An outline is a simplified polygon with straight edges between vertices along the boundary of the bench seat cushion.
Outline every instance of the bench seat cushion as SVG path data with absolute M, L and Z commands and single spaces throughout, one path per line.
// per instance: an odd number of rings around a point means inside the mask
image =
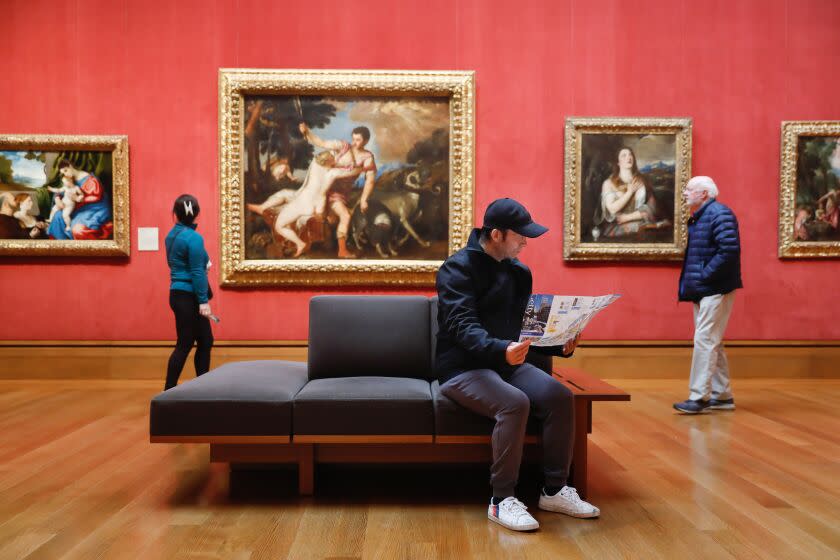
M 307 364 L 303 362 L 275 361 L 247 361 L 226 364 L 203 375 L 159 394 L 151 400 L 150 419 L 150 432 L 151 436 L 206 435 L 291 435 L 293 398 L 307 381 Z
M 394 377 L 360 376 L 354 377 L 315 379 L 307 383 L 295 397 L 294 406 L 294 435 L 432 435 L 434 431 L 433 409 L 429 382 L 421 379 Z

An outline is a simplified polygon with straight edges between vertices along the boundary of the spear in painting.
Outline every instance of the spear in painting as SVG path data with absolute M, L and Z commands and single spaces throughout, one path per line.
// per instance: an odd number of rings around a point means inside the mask
M 297 111 L 300 118 L 301 122 L 305 122 L 304 119 L 300 97 L 299 95 L 295 95 L 293 99 L 294 106 Z
M 292 100 L 295 108 L 297 112 L 300 119 L 300 124 L 306 125 L 303 114 L 302 107 L 299 95 L 295 95 Z M 306 134 L 304 134 L 304 139 L 306 139 Z

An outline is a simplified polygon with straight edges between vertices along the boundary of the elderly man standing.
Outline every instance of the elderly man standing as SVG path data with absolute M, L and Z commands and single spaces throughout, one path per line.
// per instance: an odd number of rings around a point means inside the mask
M 728 364 L 722 341 L 734 302 L 734 289 L 743 288 L 740 269 L 740 239 L 737 219 L 731 209 L 717 201 L 718 189 L 711 177 L 697 176 L 689 180 L 684 190 L 684 195 L 692 214 L 688 222 L 688 244 L 679 283 L 679 300 L 693 302 L 695 331 L 692 363 L 689 386 L 690 390 L 689 399 L 672 405 L 681 413 L 690 414 L 704 413 L 708 410 L 734 410 L 735 406 L 730 383 Z

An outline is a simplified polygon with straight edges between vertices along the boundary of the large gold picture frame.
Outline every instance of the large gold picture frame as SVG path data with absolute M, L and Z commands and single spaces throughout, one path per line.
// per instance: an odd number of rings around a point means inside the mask
M 130 255 L 129 172 L 128 138 L 121 135 L 0 135 L 0 167 L 0 203 L 23 225 L 23 219 L 39 224 L 29 229 L 33 233 L 25 238 L 0 237 L 0 255 L 33 256 L 124 256 Z M 66 238 L 52 238 L 49 228 L 63 220 L 62 212 L 51 212 L 51 207 L 62 194 L 51 194 L 62 185 L 59 166 L 71 167 L 76 176 L 67 184 L 80 186 L 78 207 L 71 213 L 68 207 Z M 15 197 L 30 198 L 29 205 L 40 199 L 40 207 L 20 214 L 20 209 L 13 205 Z M 81 214 L 91 214 L 95 209 L 98 213 L 97 225 L 86 229 Z M 13 163 L 26 163 L 26 169 L 34 173 L 30 178 L 16 175 Z M 11 222 L 10 216 L 4 216 L 4 221 Z M 13 162 L 10 156 L 20 161 Z
M 691 118 L 639 118 L 569 117 L 565 126 L 565 166 L 564 261 L 664 261 L 679 260 L 683 257 L 687 236 L 686 224 L 687 210 L 681 193 L 691 174 L 692 124 Z M 626 199 L 626 205 L 619 211 L 611 212 L 604 201 L 614 201 L 618 204 Z M 628 167 L 620 172 L 621 164 Z
M 779 258 L 840 258 L 840 153 L 840 121 L 784 121 L 781 128 L 781 153 L 779 210 L 778 253 Z
M 399 285 L 404 286 L 433 286 L 436 272 L 444 258 L 465 245 L 472 227 L 474 180 L 474 72 L 467 71 L 293 70 L 219 69 L 219 114 L 221 225 L 221 286 L 237 287 L 274 285 L 283 286 Z M 265 161 L 265 168 L 280 169 L 275 178 L 284 181 L 307 181 L 291 174 L 290 156 L 275 155 L 271 146 L 261 160 L 256 159 L 257 146 L 247 146 L 251 125 L 268 126 L 253 114 L 255 103 L 261 100 L 279 107 L 295 107 L 312 133 L 323 134 L 324 121 L 313 123 L 303 115 L 314 110 L 317 99 L 340 100 L 345 98 L 376 104 L 378 99 L 387 99 L 389 103 L 435 103 L 435 99 L 448 104 L 448 130 L 442 131 L 448 135 L 448 163 L 440 161 L 435 173 L 447 175 L 445 220 L 436 258 L 401 258 L 402 250 L 361 253 L 357 259 L 322 258 L 326 252 L 306 254 L 277 251 L 253 259 L 254 233 L 246 234 L 246 226 L 254 223 L 253 204 L 245 204 L 246 166 L 252 167 L 255 161 Z M 308 136 L 287 123 L 283 129 L 288 143 Z M 421 238 L 410 239 L 406 234 L 402 241 L 415 248 L 414 255 L 423 254 L 419 247 L 427 247 Z M 429 173 L 408 178 L 406 169 L 399 181 L 418 186 Z M 358 188 L 346 202 L 351 214 L 360 205 Z M 385 131 L 374 123 L 370 127 L 374 139 L 383 137 Z M 273 231 L 261 233 L 266 243 L 272 243 Z M 338 235 L 333 222 L 333 242 Z M 377 174 L 376 183 L 387 180 Z M 398 171 L 391 171 L 388 180 L 393 178 Z M 297 185 L 290 183 L 292 196 Z M 309 152 L 309 162 L 317 159 Z M 394 221 L 400 218 L 393 212 Z

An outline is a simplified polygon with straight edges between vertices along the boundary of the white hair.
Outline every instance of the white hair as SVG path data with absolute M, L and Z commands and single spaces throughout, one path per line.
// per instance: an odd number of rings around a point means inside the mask
M 707 176 L 694 176 L 687 182 L 686 188 L 693 188 L 707 191 L 709 198 L 715 199 L 719 194 L 719 190 L 713 179 Z

